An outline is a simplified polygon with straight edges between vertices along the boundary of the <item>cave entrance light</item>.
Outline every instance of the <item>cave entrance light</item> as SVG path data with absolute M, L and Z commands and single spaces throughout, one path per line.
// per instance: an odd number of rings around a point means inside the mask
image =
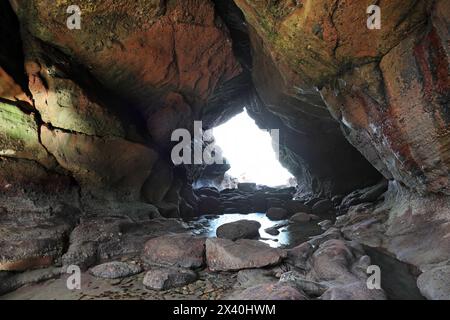
M 278 160 L 274 149 L 272 146 L 272 140 L 269 132 L 264 130 L 259 129 L 254 120 L 248 114 L 246 110 L 225 123 L 212 129 L 217 145 L 223 150 L 223 155 L 227 160 L 231 166 L 226 174 L 238 179 L 238 182 L 252 182 L 273 187 L 290 185 L 294 179 L 287 169 L 282 166 Z

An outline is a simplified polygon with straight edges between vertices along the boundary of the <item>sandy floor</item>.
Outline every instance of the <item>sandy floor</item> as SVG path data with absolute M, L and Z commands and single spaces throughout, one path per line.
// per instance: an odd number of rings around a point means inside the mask
M 37 284 L 23 287 L 13 292 L 7 294 L 0 297 L 0 300 L 30 299 L 33 300 L 73 300 L 110 299 L 127 299 L 138 300 L 142 299 L 163 300 L 192 299 L 199 300 L 222 299 L 234 291 L 233 287 L 236 282 L 236 273 L 210 273 L 201 271 L 199 280 L 186 286 L 165 291 L 160 291 L 148 290 L 143 286 L 142 281 L 145 273 L 121 279 L 113 280 L 96 278 L 87 273 L 82 273 L 81 290 L 69 290 L 65 284 L 69 275 L 63 275 L 59 278 L 50 280 Z

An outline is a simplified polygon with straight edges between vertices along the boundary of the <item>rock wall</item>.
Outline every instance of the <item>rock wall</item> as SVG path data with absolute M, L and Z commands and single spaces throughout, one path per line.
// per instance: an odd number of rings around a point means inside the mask
M 372 1 L 257 1 L 237 0 L 236 4 L 242 9 L 249 24 L 255 63 L 253 77 L 257 89 L 270 110 L 280 115 L 286 124 L 303 133 L 312 132 L 315 144 L 330 142 L 330 146 L 324 145 L 323 149 L 332 151 L 332 147 L 341 144 L 336 124 L 329 118 L 329 111 L 340 124 L 347 139 L 388 179 L 395 179 L 419 192 L 441 192 L 448 195 L 449 179 L 449 135 L 448 100 L 449 86 L 448 29 L 449 9 L 447 1 L 392 1 L 381 4 L 381 30 L 369 30 L 366 26 L 367 15 L 366 10 Z M 346 155 L 344 159 L 356 165 L 352 157 Z M 339 153 L 335 152 L 334 160 L 339 163 Z M 322 134 L 328 138 L 317 139 Z M 315 148 L 304 148 L 311 152 Z

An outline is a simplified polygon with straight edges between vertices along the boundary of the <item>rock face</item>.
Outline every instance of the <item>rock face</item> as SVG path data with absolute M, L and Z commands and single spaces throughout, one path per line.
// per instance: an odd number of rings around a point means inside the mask
M 206 256 L 208 268 L 214 271 L 224 271 L 257 268 L 278 264 L 287 255 L 282 250 L 269 247 L 269 246 L 261 242 L 254 240 L 242 239 L 234 242 L 228 239 L 208 238 L 206 241 Z
M 261 225 L 258 221 L 244 220 L 239 220 L 234 222 L 221 225 L 216 231 L 217 237 L 231 240 L 244 239 L 253 239 L 259 237 L 259 229 Z

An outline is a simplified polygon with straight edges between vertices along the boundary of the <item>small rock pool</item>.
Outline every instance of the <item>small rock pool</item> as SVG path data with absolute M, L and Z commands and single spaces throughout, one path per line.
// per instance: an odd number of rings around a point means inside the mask
M 234 214 L 210 215 L 206 215 L 187 221 L 187 224 L 194 234 L 207 236 L 208 237 L 216 237 L 216 229 L 223 224 L 245 219 L 259 222 L 261 226 L 259 230 L 260 237 L 259 240 L 268 244 L 272 247 L 290 248 L 309 240 L 310 237 L 323 233 L 323 231 L 318 224 L 321 221 L 332 218 L 330 217 L 321 217 L 321 219 L 317 221 L 312 221 L 305 223 L 289 223 L 289 220 L 283 220 L 273 221 L 268 218 L 265 213 L 252 213 L 246 214 L 232 213 Z M 279 228 L 279 235 L 271 235 L 264 231 L 266 229 L 277 225 L 284 225 Z

